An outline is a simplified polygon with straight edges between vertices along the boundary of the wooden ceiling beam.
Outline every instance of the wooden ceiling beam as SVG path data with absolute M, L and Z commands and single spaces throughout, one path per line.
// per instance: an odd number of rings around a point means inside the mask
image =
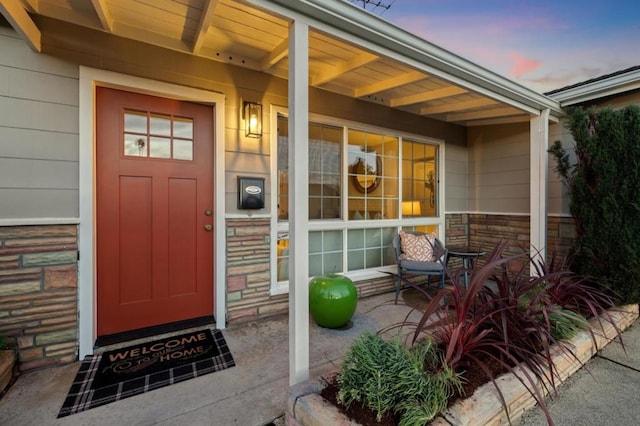
M 456 86 L 449 86 L 433 90 L 428 90 L 420 93 L 396 98 L 390 100 L 390 107 L 397 107 L 419 103 L 448 97 L 466 93 L 466 90 Z
M 23 0 L 23 2 L 27 11 L 28 12 L 34 14 L 38 12 L 39 4 L 39 0 Z
M 262 71 L 266 71 L 275 65 L 281 60 L 288 55 L 288 38 L 285 38 L 283 41 L 264 57 L 260 62 L 260 68 Z
M 505 117 L 518 115 L 523 114 L 523 111 L 518 110 L 512 107 L 506 107 L 502 108 L 497 108 L 473 112 L 468 112 L 449 114 L 446 116 L 446 120 L 455 122 L 462 121 L 466 121 L 483 119 L 501 117 Z
M 37 52 L 41 52 L 42 48 L 41 43 L 41 33 L 25 9 L 23 3 L 18 0 L 2 0 L 0 3 L 0 12 L 27 43 L 31 49 Z
M 324 72 L 312 77 L 310 82 L 312 86 L 319 86 L 337 78 L 346 73 L 366 65 L 380 58 L 378 56 L 365 52 L 335 67 L 329 71 Z
M 530 122 L 531 118 L 531 115 L 522 113 L 522 115 L 513 116 L 509 117 L 488 119 L 474 120 L 466 122 L 465 125 L 469 127 L 478 126 L 493 125 L 497 125 L 519 123 Z
M 199 25 L 194 37 L 193 47 L 192 50 L 193 54 L 199 54 L 212 22 L 214 17 L 215 11 L 219 0 L 206 0 L 201 14 Z
M 365 86 L 354 89 L 354 97 L 364 97 L 373 94 L 378 93 L 422 80 L 429 76 L 419 71 L 410 71 L 410 72 Z
M 127 38 L 154 45 L 186 53 L 191 53 L 191 46 L 186 43 L 182 40 L 152 32 L 137 26 L 133 26 L 116 21 L 114 24 L 113 34 L 122 37 Z
M 113 32 L 113 18 L 112 18 L 105 0 L 91 0 L 92 3 L 100 22 L 103 29 L 109 32 Z
M 489 98 L 478 98 L 478 99 L 449 103 L 441 105 L 431 106 L 424 107 L 420 109 L 420 115 L 429 115 L 445 113 L 449 113 L 457 111 L 461 111 L 476 108 L 497 104 L 497 101 Z

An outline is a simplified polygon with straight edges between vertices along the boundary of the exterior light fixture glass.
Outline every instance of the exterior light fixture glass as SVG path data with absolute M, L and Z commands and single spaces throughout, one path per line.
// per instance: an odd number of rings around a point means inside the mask
M 260 138 L 262 135 L 262 105 L 257 103 L 249 102 L 244 102 L 243 107 L 243 115 L 245 130 L 245 136 L 253 138 Z

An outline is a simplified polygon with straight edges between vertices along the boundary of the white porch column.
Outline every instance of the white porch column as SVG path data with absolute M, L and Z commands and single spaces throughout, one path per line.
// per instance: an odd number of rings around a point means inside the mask
M 531 119 L 530 124 L 530 248 L 531 258 L 538 260 L 546 260 L 547 231 L 547 210 L 548 188 L 548 160 L 549 134 L 549 121 L 550 109 L 542 110 L 540 115 Z M 535 268 L 530 268 L 530 274 L 535 276 Z
M 289 136 L 289 229 L 290 233 L 289 268 L 289 368 L 290 385 L 307 380 L 309 373 L 309 334 L 308 241 L 308 126 L 309 115 L 308 88 L 309 81 L 308 72 L 308 24 L 294 20 L 289 30 L 289 82 L 288 86 Z

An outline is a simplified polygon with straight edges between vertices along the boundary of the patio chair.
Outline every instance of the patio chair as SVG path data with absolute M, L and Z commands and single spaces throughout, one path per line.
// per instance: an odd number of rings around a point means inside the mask
M 412 231 L 403 231 L 394 237 L 393 244 L 398 270 L 398 276 L 396 286 L 395 303 L 397 304 L 399 294 L 402 284 L 402 279 L 406 274 L 411 275 L 425 275 L 429 276 L 427 286 L 431 284 L 431 277 L 435 276 L 439 277 L 438 289 L 444 288 L 446 271 L 447 250 L 438 238 L 433 240 L 432 246 L 433 254 L 433 260 L 414 260 L 402 251 L 401 233 L 417 236 L 425 236 L 425 233 Z

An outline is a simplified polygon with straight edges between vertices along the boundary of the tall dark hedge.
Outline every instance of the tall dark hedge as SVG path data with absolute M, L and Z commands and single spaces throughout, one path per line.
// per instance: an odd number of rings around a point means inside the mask
M 572 248 L 572 269 L 580 274 L 594 278 L 594 282 L 613 291 L 620 303 L 635 303 L 640 301 L 640 107 L 634 105 L 617 110 L 611 108 L 595 109 L 574 108 L 569 110 L 567 124 L 575 141 L 575 164 L 571 163 L 569 155 L 557 140 L 550 150 L 557 160 L 556 170 L 569 186 L 570 198 L 570 211 L 575 221 L 577 237 Z

